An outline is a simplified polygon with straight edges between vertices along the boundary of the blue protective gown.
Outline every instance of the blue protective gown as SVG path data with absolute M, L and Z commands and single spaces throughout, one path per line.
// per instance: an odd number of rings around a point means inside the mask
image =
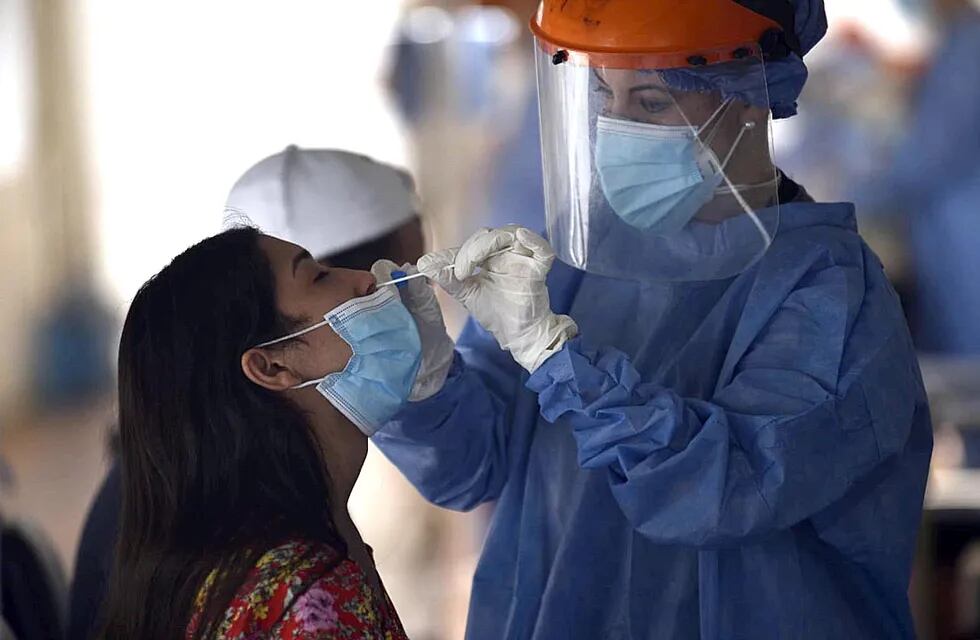
M 616 639 L 913 638 L 913 627 L 906 593 L 931 449 L 931 430 L 924 390 L 899 303 L 877 259 L 857 235 L 852 206 L 799 202 L 782 207 L 780 232 L 768 253 L 747 272 L 726 281 L 675 284 L 626 281 L 584 274 L 557 262 L 548 281 L 554 307 L 576 319 L 581 335 L 529 376 L 485 333 L 472 323 L 458 341 L 458 355 L 444 388 L 431 399 L 409 405 L 374 440 L 431 502 L 462 511 L 491 500 L 498 501 L 474 581 L 467 638 Z

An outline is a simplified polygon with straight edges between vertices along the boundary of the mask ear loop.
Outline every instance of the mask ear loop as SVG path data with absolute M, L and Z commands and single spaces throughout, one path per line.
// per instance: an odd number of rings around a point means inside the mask
M 329 324 L 329 321 L 326 319 L 315 324 L 303 329 L 287 335 L 256 345 L 252 348 L 260 348 L 270 346 L 276 344 L 299 337 L 305 334 Z
M 720 173 L 730 192 L 752 221 L 764 239 L 766 250 L 772 243 L 772 237 L 759 218 L 730 179 L 724 169 L 744 135 L 749 131 L 755 128 L 756 122 L 746 122 L 739 133 L 732 148 L 729 152 L 722 167 L 719 167 Z
M 316 385 L 327 378 L 322 378 L 318 379 L 311 380 L 289 388 L 295 390 L 301 389 Z
M 325 319 L 311 326 L 287 335 L 257 345 L 252 348 L 262 348 L 284 342 L 299 337 L 329 324 L 329 321 Z M 326 378 L 321 378 L 307 381 L 289 388 L 292 390 L 302 389 L 318 384 Z
M 687 118 L 671 93 L 671 97 L 678 111 L 691 131 L 698 140 L 704 140 L 702 147 L 712 142 L 719 129 L 717 126 L 706 138 L 702 138 L 702 133 L 712 125 L 716 120 L 721 121 L 734 103 L 734 99 L 730 98 L 724 101 L 706 121 L 699 127 L 695 127 Z
M 766 249 L 772 244 L 772 237 L 757 215 L 729 178 L 725 170 L 735 151 L 746 133 L 755 128 L 756 122 L 746 122 L 742 128 L 723 162 L 719 163 L 713 151 L 708 146 L 718 132 L 719 128 L 715 128 L 704 141 L 701 137 L 701 133 L 716 119 L 720 120 L 728 110 L 734 102 L 734 98 L 728 98 L 708 119 L 700 128 L 694 126 L 689 120 L 683 110 L 677 102 L 672 93 L 668 92 L 675 107 L 691 131 L 702 150 L 707 155 L 709 163 L 713 163 L 735 199 L 754 224 L 764 240 Z

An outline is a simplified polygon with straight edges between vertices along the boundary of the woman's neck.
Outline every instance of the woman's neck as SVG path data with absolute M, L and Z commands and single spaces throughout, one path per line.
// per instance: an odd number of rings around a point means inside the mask
M 348 502 L 367 454 L 367 437 L 314 389 L 296 394 L 294 399 L 306 415 L 313 433 L 321 450 L 331 494 L 331 516 L 338 533 L 347 544 L 349 556 L 357 562 L 369 576 L 374 570 L 370 555 L 349 513 Z
M 319 445 L 326 468 L 335 507 L 342 507 L 345 511 L 347 503 L 360 472 L 367 454 L 367 438 L 354 425 L 317 391 L 312 388 L 298 391 L 293 399 L 307 417 L 312 431 Z

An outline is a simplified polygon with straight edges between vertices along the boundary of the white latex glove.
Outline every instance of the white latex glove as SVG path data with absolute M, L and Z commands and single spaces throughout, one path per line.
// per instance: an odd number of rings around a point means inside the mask
M 414 318 L 419 332 L 422 350 L 422 361 L 409 398 L 410 401 L 424 400 L 438 392 L 443 386 L 454 357 L 454 344 L 447 332 L 439 304 L 432 288 L 424 277 L 406 281 L 398 290 L 402 302 Z M 371 272 L 379 282 L 391 280 L 391 271 L 400 270 L 410 275 L 418 272 L 415 266 L 408 264 L 399 267 L 389 260 L 378 260 L 372 267 Z
M 419 259 L 418 269 L 436 282 L 465 307 L 470 313 L 522 367 L 531 373 L 579 332 L 571 317 L 553 314 L 545 281 L 555 256 L 551 247 L 541 236 L 523 227 L 508 226 L 500 229 L 483 229 L 472 236 L 459 248 L 430 253 Z

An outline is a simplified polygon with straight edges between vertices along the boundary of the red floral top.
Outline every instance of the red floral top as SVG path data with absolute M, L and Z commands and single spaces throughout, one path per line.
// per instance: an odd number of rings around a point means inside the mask
M 357 564 L 348 558 L 337 563 L 337 552 L 323 544 L 292 541 L 267 552 L 261 557 L 229 605 L 217 634 L 210 637 L 216 640 L 304 640 L 365 639 L 408 640 L 386 591 L 375 592 Z M 213 573 L 199 592 L 185 638 L 191 638 L 197 627 L 207 592 L 214 579 Z

